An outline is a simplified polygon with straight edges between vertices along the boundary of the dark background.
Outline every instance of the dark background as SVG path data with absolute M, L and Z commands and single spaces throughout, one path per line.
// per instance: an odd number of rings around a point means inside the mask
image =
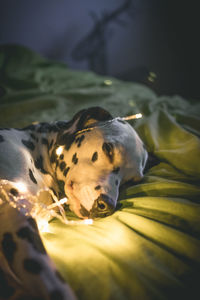
M 72 69 L 92 70 L 100 74 L 114 76 L 124 80 L 141 82 L 150 86 L 159 94 L 165 94 L 169 95 L 178 94 L 188 98 L 200 98 L 199 87 L 199 50 L 198 46 L 200 37 L 199 30 L 200 26 L 198 5 L 198 1 L 142 0 L 34 0 L 0 0 L 0 44 L 9 43 L 15 43 L 27 46 L 49 58 L 64 62 Z

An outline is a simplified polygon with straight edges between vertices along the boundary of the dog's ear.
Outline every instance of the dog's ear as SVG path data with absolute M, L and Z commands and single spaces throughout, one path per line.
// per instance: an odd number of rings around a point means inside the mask
M 60 145 L 65 145 L 66 149 L 69 149 L 72 143 L 74 142 L 76 133 L 86 128 L 89 128 L 93 126 L 91 125 L 99 121 L 106 121 L 112 119 L 112 118 L 111 114 L 102 108 L 100 107 L 92 107 L 90 108 L 81 110 L 74 116 L 72 120 L 67 123 L 60 132 L 60 133 L 57 138 L 57 144 Z
M 79 120 L 78 121 L 76 129 L 77 131 L 81 130 L 85 128 L 91 127 L 91 125 L 99 121 L 105 121 L 110 120 L 113 118 L 111 114 L 107 111 L 100 107 L 90 107 L 92 108 L 84 109 L 79 112 L 74 116 L 73 121 Z

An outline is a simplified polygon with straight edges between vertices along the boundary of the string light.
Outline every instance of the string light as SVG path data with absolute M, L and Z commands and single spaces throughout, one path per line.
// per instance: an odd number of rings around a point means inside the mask
M 118 118 L 122 120 L 126 120 L 137 119 L 142 118 L 142 114 L 140 113 L 139 113 L 125 117 L 120 118 L 120 117 Z
M 27 187 L 23 182 L 19 181 L 14 183 L 15 188 L 16 188 L 22 193 L 26 193 L 28 191 L 27 188 Z
M 116 120 L 124 120 L 126 121 L 134 119 L 138 119 L 143 117 L 142 113 L 138 113 L 136 114 L 124 117 L 117 117 L 113 119 L 107 121 L 101 125 L 92 127 L 86 128 L 77 132 L 76 131 L 76 135 L 79 135 L 81 133 L 93 130 L 94 129 L 101 127 L 106 126 L 107 123 L 110 123 Z M 60 147 L 57 149 L 58 150 Z
M 66 198 L 67 197 L 63 198 L 59 200 L 55 203 L 52 204 L 47 207 L 49 209 L 51 209 L 61 205 L 65 203 L 67 203 L 68 199 Z
M 104 84 L 108 86 L 112 85 L 112 81 L 108 79 L 104 81 Z
M 29 193 L 27 188 L 25 184 L 21 181 L 16 182 L 12 182 L 7 180 L 1 180 L 0 185 L 0 206 L 5 200 L 14 208 L 18 210 L 22 213 L 27 217 L 33 217 L 36 221 L 40 232 L 44 233 L 47 232 L 51 232 L 49 222 L 52 218 L 56 218 L 60 220 L 63 224 L 70 225 L 93 225 L 93 219 L 75 220 L 68 220 L 66 217 L 65 211 L 62 205 L 67 203 L 68 199 L 65 197 L 59 200 L 57 198 L 52 192 L 49 188 L 45 187 L 45 188 L 39 190 L 35 196 Z M 49 192 L 52 196 L 55 202 L 47 206 L 47 205 L 38 201 L 41 192 Z M 12 186 L 18 190 L 18 194 L 14 195 L 9 192 Z M 60 213 L 56 212 L 55 209 L 58 206 Z M 26 192 L 26 195 L 23 194 Z
M 59 155 L 61 155 L 63 151 L 63 146 L 59 146 L 56 150 L 56 154 Z
M 47 232 L 51 232 L 50 230 L 48 221 L 44 219 L 40 218 L 36 219 L 37 221 L 37 223 L 39 231 L 43 233 Z
M 87 219 L 83 220 L 84 222 L 84 224 L 88 225 L 92 225 L 93 224 L 93 220 L 91 219 Z

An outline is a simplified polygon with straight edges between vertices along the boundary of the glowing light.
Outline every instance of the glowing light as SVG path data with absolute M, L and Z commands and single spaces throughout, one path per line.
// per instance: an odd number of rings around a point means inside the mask
M 149 75 L 154 78 L 158 77 L 157 76 L 154 72 L 149 72 Z
M 148 80 L 151 82 L 154 82 L 154 78 L 153 78 L 150 76 L 148 76 Z
M 65 203 L 67 203 L 68 199 L 66 198 L 67 197 L 63 198 L 59 200 L 55 203 L 52 204 L 47 207 L 49 209 L 51 209 L 61 205 Z
M 140 113 L 139 113 L 135 115 L 136 117 L 136 119 L 142 118 L 142 114 Z
M 65 224 L 70 225 L 92 225 L 93 223 L 93 219 L 86 219 L 82 220 L 74 221 L 76 220 L 70 220 L 64 221 Z
M 49 228 L 49 224 L 47 220 L 43 219 L 37 219 L 37 224 L 40 232 L 51 232 Z
M 138 114 L 128 116 L 126 117 L 120 118 L 118 119 L 126 120 L 137 119 L 142 118 L 142 114 L 140 113 L 136 113 Z
M 108 86 L 112 85 L 112 81 L 110 80 L 106 80 L 105 79 L 104 84 Z
M 20 182 L 15 182 L 14 186 L 15 184 L 15 186 L 20 192 L 25 193 L 27 192 L 27 188 L 25 184 L 24 183 L 19 181 Z
M 59 146 L 56 150 L 56 154 L 59 155 L 61 155 L 63 151 L 63 146 Z
M 84 221 L 83 219 L 83 224 L 90 225 L 94 224 L 93 223 L 93 220 L 91 219 L 85 219 Z
M 151 82 L 154 82 L 157 77 L 157 75 L 153 72 L 149 72 L 149 75 L 147 79 Z

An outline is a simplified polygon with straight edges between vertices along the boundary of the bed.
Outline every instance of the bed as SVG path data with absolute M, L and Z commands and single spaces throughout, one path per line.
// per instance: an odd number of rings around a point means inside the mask
M 80 300 L 116 300 L 139 299 L 200 299 L 200 289 L 199 285 L 200 271 L 200 124 L 200 103 L 192 99 L 184 99 L 179 96 L 158 96 L 149 88 L 141 84 L 130 82 L 123 82 L 113 78 L 99 76 L 91 72 L 72 71 L 64 64 L 48 60 L 22 46 L 8 45 L 0 47 L 0 127 L 23 127 L 33 122 L 43 121 L 68 120 L 80 109 L 92 106 L 100 106 L 111 112 L 113 116 L 124 116 L 137 113 L 143 113 L 143 118 L 131 122 L 144 142 L 148 151 L 158 161 L 146 171 L 144 178 L 140 183 L 126 186 L 121 190 L 118 210 L 111 216 L 94 221 L 93 225 L 66 225 L 55 219 L 49 224 L 51 232 L 43 233 L 42 238 L 48 252 L 56 264 L 57 268 L 73 289 Z M 68 211 L 67 216 L 74 219 L 73 214 Z

